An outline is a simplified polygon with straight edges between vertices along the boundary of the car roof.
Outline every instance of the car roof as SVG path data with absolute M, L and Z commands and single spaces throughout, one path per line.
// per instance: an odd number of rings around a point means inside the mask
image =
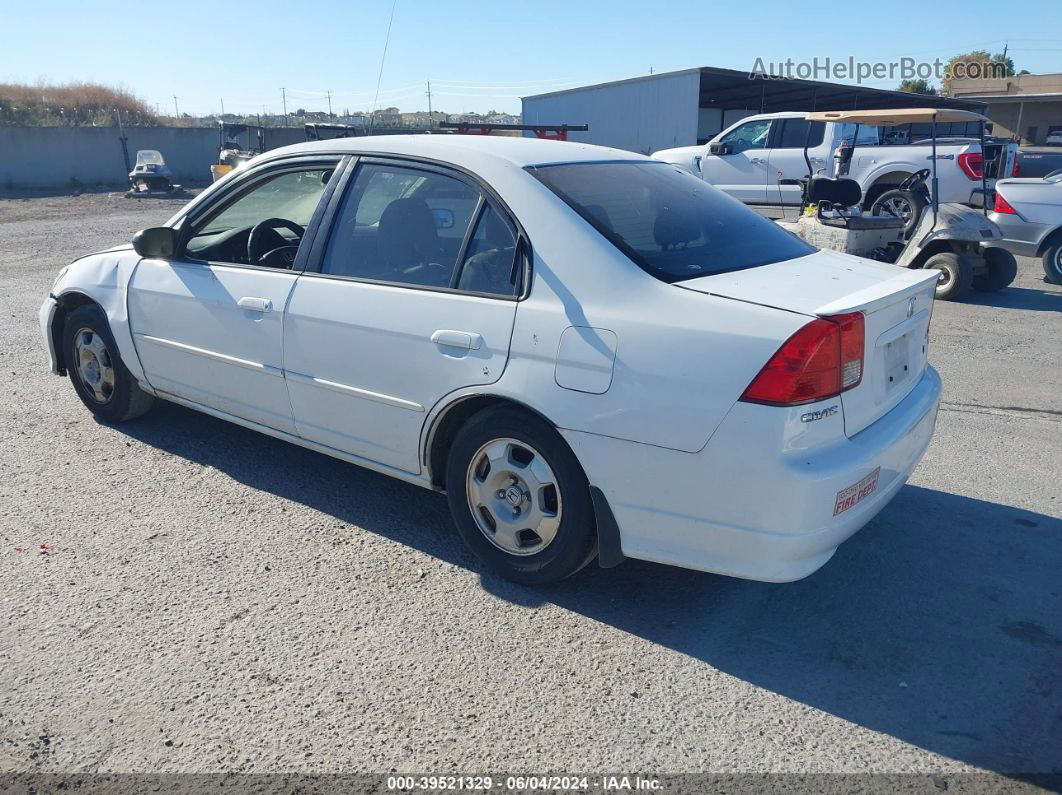
M 589 144 L 510 136 L 442 134 L 392 135 L 339 138 L 298 144 L 271 150 L 263 155 L 263 160 L 296 155 L 317 154 L 370 154 L 411 156 L 447 162 L 473 169 L 485 160 L 503 161 L 521 168 L 529 166 L 565 163 L 614 161 L 619 160 L 657 162 L 645 156 L 628 151 Z

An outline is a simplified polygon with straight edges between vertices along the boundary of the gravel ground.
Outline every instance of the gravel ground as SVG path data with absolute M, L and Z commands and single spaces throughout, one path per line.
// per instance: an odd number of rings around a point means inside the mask
M 655 774 L 699 771 L 822 772 L 1062 772 L 1062 406 L 1062 288 L 1045 284 L 1038 261 L 1022 260 L 1019 280 L 1005 293 L 935 307 L 931 358 L 945 379 L 945 399 L 934 442 L 908 487 L 817 575 L 786 586 L 748 582 L 632 561 L 610 571 L 593 568 L 565 584 L 534 591 L 485 574 L 452 531 L 443 497 L 170 404 L 120 429 L 96 423 L 65 381 L 47 374 L 35 314 L 58 268 L 75 256 L 121 241 L 172 214 L 177 202 L 99 195 L 0 200 L 0 397 L 0 596 L 6 618 L 0 626 L 0 771 L 272 772 L 623 771 Z

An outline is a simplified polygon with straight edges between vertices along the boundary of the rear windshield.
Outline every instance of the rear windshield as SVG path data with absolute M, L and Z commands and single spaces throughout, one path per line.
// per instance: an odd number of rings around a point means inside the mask
M 671 282 L 744 269 L 806 256 L 816 249 L 688 172 L 665 162 L 594 162 L 534 167 L 527 169 L 644 270 L 664 281 Z

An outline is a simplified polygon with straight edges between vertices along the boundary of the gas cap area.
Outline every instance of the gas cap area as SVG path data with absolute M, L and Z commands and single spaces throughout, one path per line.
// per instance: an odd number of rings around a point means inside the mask
M 559 342 L 555 372 L 555 381 L 562 388 L 593 394 L 603 394 L 610 388 L 613 376 L 617 345 L 617 335 L 611 330 L 586 326 L 570 326 L 563 331 Z

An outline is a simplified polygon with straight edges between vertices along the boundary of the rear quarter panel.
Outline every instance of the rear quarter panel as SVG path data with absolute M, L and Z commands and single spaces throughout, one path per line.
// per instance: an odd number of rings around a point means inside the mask
M 690 452 L 700 450 L 754 376 L 785 339 L 809 320 L 806 316 L 695 292 L 664 283 L 644 272 L 532 177 L 533 183 L 508 200 L 526 228 L 534 247 L 533 282 L 529 297 L 518 305 L 509 361 L 504 374 L 491 391 L 529 405 L 561 428 L 592 433 Z M 604 393 L 584 392 L 558 384 L 558 364 L 564 371 L 566 384 L 579 383 L 571 372 L 588 365 L 585 360 L 559 361 L 564 355 L 560 339 L 568 327 L 583 327 L 582 337 L 614 360 L 612 377 Z M 447 397 L 458 400 L 470 390 Z

